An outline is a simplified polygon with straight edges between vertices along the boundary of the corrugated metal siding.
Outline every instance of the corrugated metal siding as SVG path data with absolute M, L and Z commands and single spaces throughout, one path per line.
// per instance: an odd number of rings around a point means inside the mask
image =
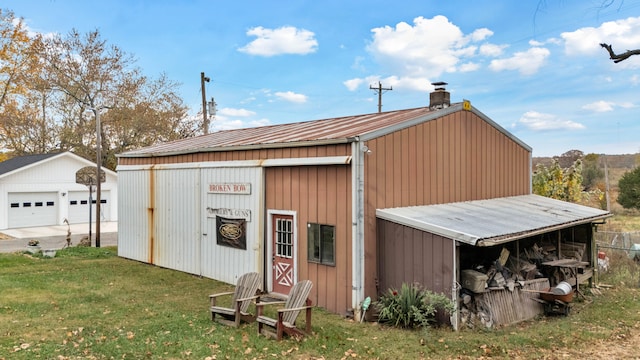
M 390 288 L 399 289 L 403 283 L 419 283 L 427 289 L 437 293 L 451 294 L 454 278 L 453 254 L 454 250 L 453 240 L 384 220 L 377 219 L 377 234 L 379 253 L 378 257 L 379 285 L 379 292 L 383 292 Z
M 201 238 L 201 214 L 200 201 L 201 186 L 199 178 L 200 169 L 176 169 L 172 170 L 155 170 L 155 196 L 153 216 L 154 239 L 152 259 L 154 264 L 161 266 L 194 274 L 200 274 L 200 263 L 199 259 Z
M 295 211 L 298 231 L 298 280 L 309 279 L 315 284 L 310 297 L 314 304 L 343 315 L 351 305 L 351 264 L 352 260 L 351 241 L 351 166 L 304 166 L 289 168 L 265 168 L 266 200 L 266 208 L 270 210 L 284 210 Z M 336 233 L 335 266 L 321 265 L 307 261 L 307 223 L 317 223 L 335 226 Z M 316 156 L 332 156 L 336 154 L 320 152 Z
M 118 255 L 122 257 L 144 262 L 148 262 L 150 258 L 150 250 L 151 236 L 153 232 L 149 224 L 150 217 L 149 210 L 150 212 L 151 187 L 156 186 L 150 171 L 120 171 L 118 174 L 118 186 L 119 190 L 118 195 L 121 199 L 118 203 L 118 211 L 120 215 L 118 226 Z
M 261 270 L 260 253 L 261 249 L 260 234 L 262 214 L 260 208 L 262 168 L 207 168 L 153 169 L 121 171 L 119 178 L 124 192 L 119 193 L 126 201 L 121 202 L 124 215 L 119 224 L 119 244 L 118 251 L 120 256 L 190 273 L 206 276 L 233 284 L 242 273 Z M 250 209 L 252 216 L 247 225 L 247 251 L 217 245 L 215 216 L 207 217 L 207 208 Z M 207 190 L 210 183 L 252 183 L 251 195 L 209 194 Z
M 530 151 L 473 112 L 460 111 L 365 142 L 371 153 L 365 156 L 365 247 L 368 251 L 365 255 L 366 293 L 375 292 L 376 266 L 375 228 L 376 220 L 375 209 L 424 205 L 527 194 L 529 190 Z
M 229 283 L 235 284 L 238 277 L 247 272 L 263 272 L 262 261 L 262 252 L 263 248 L 262 239 L 264 213 L 261 208 L 263 169 L 258 167 L 252 168 L 214 168 L 202 169 L 202 184 L 203 194 L 201 207 L 205 212 L 202 219 L 205 228 L 202 247 L 202 275 L 211 278 Z M 217 245 L 216 236 L 216 217 L 207 217 L 206 208 L 246 209 L 251 211 L 251 219 L 246 224 L 246 250 L 232 248 L 225 246 Z M 210 194 L 206 192 L 209 183 L 251 183 L 251 195 L 235 194 Z

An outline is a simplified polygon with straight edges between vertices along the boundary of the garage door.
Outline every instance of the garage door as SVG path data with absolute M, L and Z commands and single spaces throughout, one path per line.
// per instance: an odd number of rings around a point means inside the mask
M 69 212 L 68 210 L 69 217 L 68 219 L 70 224 L 85 223 L 89 222 L 89 191 L 71 191 L 69 194 Z M 101 221 L 110 221 L 110 204 L 109 191 L 102 192 L 101 201 Z M 95 212 L 96 208 L 96 202 L 95 193 L 92 194 L 91 218 L 91 222 L 95 222 L 96 216 Z
M 22 193 L 9 193 L 8 198 L 9 202 L 8 219 L 9 228 L 56 225 L 57 223 L 58 206 L 57 202 L 58 196 L 56 192 L 26 192 Z

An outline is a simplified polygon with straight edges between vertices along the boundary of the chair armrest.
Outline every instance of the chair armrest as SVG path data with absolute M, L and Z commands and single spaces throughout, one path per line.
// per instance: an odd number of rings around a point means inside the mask
M 281 312 L 298 311 L 309 309 L 314 307 L 311 305 L 308 306 L 306 306 L 295 308 L 284 308 L 276 310 L 280 313 Z
M 231 295 L 235 292 L 224 292 L 222 293 L 213 294 L 209 295 L 210 300 L 211 298 L 215 298 L 221 296 L 227 295 Z
M 273 302 L 257 302 L 255 303 L 257 315 L 260 316 L 263 314 L 263 307 L 267 305 L 281 305 L 287 303 L 284 301 L 275 301 Z

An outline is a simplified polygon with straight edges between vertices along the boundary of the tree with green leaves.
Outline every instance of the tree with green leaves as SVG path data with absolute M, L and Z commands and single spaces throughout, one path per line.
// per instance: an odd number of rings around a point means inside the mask
M 626 209 L 640 209 L 640 167 L 636 167 L 634 170 L 625 173 L 620 179 L 618 183 L 619 191 L 617 202 L 621 204 Z
M 583 178 L 583 186 L 587 189 L 595 188 L 598 184 L 600 182 L 604 181 L 604 171 L 601 167 L 600 162 L 600 156 L 597 154 L 591 153 L 584 156 L 583 161 L 583 168 L 582 172 Z
M 0 148 L 7 149 L 8 157 L 68 150 L 92 161 L 97 159 L 97 139 L 101 145 L 100 163 L 113 170 L 117 166 L 116 154 L 161 142 L 194 136 L 201 132 L 198 121 L 188 115 L 188 109 L 178 92 L 179 84 L 170 80 L 163 74 L 156 78 L 145 76 L 135 64 L 134 57 L 103 39 L 97 30 L 84 34 L 74 30 L 65 35 L 56 35 L 45 37 L 29 36 L 12 14 L 0 12 L 0 56 Z M 100 119 L 100 136 L 98 136 L 96 114 Z M 6 38 L 13 34 L 13 39 Z
M 533 192 L 535 194 L 560 200 L 572 202 L 578 202 L 583 199 L 582 182 L 582 162 L 578 159 L 568 168 L 562 168 L 559 164 L 558 160 L 555 159 L 549 168 L 542 164 L 538 164 L 532 178 Z

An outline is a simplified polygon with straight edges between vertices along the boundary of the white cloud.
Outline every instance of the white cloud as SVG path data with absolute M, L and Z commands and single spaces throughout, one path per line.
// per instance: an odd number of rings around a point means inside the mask
M 369 76 L 365 78 L 355 78 L 342 82 L 349 91 L 355 91 L 360 85 L 377 86 L 378 82 L 381 82 L 385 88 L 391 87 L 396 90 L 405 89 L 424 92 L 432 90 L 431 82 L 428 78 L 422 77 L 417 77 L 405 76 L 401 77 L 395 76 L 390 76 L 385 78 L 381 78 L 378 76 Z
M 562 130 L 577 130 L 586 128 L 582 124 L 569 120 L 565 120 L 561 119 L 555 115 L 551 114 L 540 113 L 535 111 L 528 111 L 522 115 L 522 116 L 517 123 L 530 130 L 537 131 Z
M 244 109 L 228 108 L 223 108 L 219 110 L 217 114 L 223 116 L 243 117 L 247 117 L 255 115 L 256 113 L 252 111 Z
M 355 91 L 359 86 L 359 85 L 363 83 L 363 79 L 358 78 L 354 78 L 354 79 L 347 80 L 343 82 L 343 83 L 348 90 L 351 91 Z
M 609 112 L 614 110 L 614 105 L 616 105 L 612 102 L 600 100 L 592 103 L 587 104 L 581 107 L 583 108 L 583 109 L 595 112 Z
M 381 64 L 389 68 L 388 72 L 397 73 L 399 77 L 417 77 L 436 78 L 444 72 L 460 71 L 457 66 L 463 59 L 477 55 L 479 45 L 474 43 L 483 41 L 492 35 L 492 31 L 484 28 L 478 29 L 467 35 L 463 34 L 459 27 L 453 24 L 444 16 L 436 16 L 431 19 L 420 17 L 415 18 L 412 25 L 405 22 L 398 23 L 395 27 L 387 26 L 372 29 L 373 38 L 367 49 Z M 492 49 L 489 44 L 483 44 L 486 49 Z M 465 66 L 467 72 L 469 67 Z
M 480 46 L 479 51 L 481 55 L 491 57 L 496 57 L 502 54 L 504 49 L 509 46 L 505 45 L 488 44 L 484 44 Z
M 267 29 L 260 26 L 248 30 L 246 34 L 257 38 L 238 50 L 253 55 L 266 56 L 266 57 L 284 54 L 297 54 L 302 55 L 312 53 L 317 51 L 318 43 L 313 32 L 304 29 L 300 29 L 290 26 L 286 26 L 275 29 Z
M 459 71 L 462 72 L 469 72 L 477 70 L 480 68 L 480 64 L 471 62 L 466 63 L 462 64 L 459 67 Z
M 582 108 L 586 110 L 600 113 L 614 111 L 615 107 L 626 108 L 626 109 L 635 107 L 634 103 L 629 102 L 615 103 L 613 102 L 600 100 L 595 102 L 584 105 Z
M 640 17 L 630 17 L 625 19 L 607 22 L 602 23 L 599 27 L 584 27 L 572 32 L 565 32 L 560 35 L 565 43 L 565 53 L 569 55 L 590 55 L 605 56 L 605 51 L 598 44 L 603 43 L 611 44 L 616 52 L 619 48 L 623 53 L 627 49 L 635 49 L 640 47 Z
M 276 92 L 275 95 L 279 98 L 290 102 L 297 103 L 305 103 L 307 100 L 307 96 L 302 94 L 295 93 L 290 91 L 286 91 L 288 92 Z
M 516 70 L 525 75 L 531 75 L 538 71 L 539 69 L 544 63 L 546 59 L 550 54 L 549 50 L 545 48 L 534 47 L 524 52 L 516 52 L 511 58 L 492 60 L 489 66 L 489 68 L 495 71 L 512 70 Z
M 364 62 L 365 58 L 361 56 L 356 56 L 358 57 L 355 57 L 354 61 L 351 67 L 353 69 L 361 71 L 364 71 L 365 69 L 364 65 L 362 63 Z

